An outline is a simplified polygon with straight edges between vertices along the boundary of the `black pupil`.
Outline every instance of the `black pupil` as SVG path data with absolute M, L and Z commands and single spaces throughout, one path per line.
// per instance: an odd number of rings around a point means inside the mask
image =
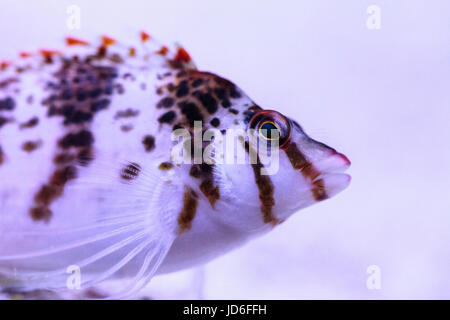
M 260 128 L 262 133 L 264 137 L 268 139 L 272 139 L 279 138 L 280 134 L 278 131 L 278 128 L 274 123 L 270 122 L 266 122 L 262 124 Z M 275 136 L 272 137 L 272 133 L 275 133 Z M 277 130 L 277 132 L 276 133 L 271 130 Z

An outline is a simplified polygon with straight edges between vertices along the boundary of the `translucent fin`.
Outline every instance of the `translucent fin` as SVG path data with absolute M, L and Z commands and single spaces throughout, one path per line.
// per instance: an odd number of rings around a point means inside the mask
M 65 193 L 65 199 L 55 203 L 52 207 L 55 222 L 48 225 L 40 224 L 33 228 L 5 230 L 0 226 L 0 287 L 12 291 L 28 291 L 37 289 L 60 290 L 85 289 L 111 278 L 131 278 L 130 284 L 119 292 L 113 293 L 113 297 L 123 297 L 128 296 L 149 282 L 168 252 L 177 234 L 177 215 L 182 205 L 182 188 L 174 181 L 167 183 L 170 174 L 153 167 L 140 167 L 139 176 L 132 181 L 124 181 L 120 179 L 120 171 L 131 162 L 116 160 L 112 163 L 98 158 L 87 168 L 80 168 L 80 177 L 67 186 Z M 103 200 L 101 206 L 92 200 L 100 195 Z

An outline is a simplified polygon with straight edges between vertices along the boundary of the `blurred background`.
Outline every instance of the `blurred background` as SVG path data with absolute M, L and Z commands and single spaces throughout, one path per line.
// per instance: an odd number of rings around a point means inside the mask
M 106 33 L 125 43 L 142 29 L 168 43 L 179 42 L 186 46 L 200 70 L 211 71 L 230 79 L 243 88 L 260 106 L 276 109 L 298 121 L 312 137 L 336 148 L 351 159 L 352 183 L 348 189 L 334 198 L 299 212 L 269 234 L 198 269 L 157 277 L 147 289 L 153 298 L 260 299 L 409 299 L 450 298 L 450 1 L 381 0 L 339 1 L 310 0 L 298 1 L 231 0 L 223 1 L 197 0 L 131 1 L 0 0 L 0 58 L 14 58 L 18 51 L 61 46 L 64 35 L 72 35 L 90 39 Z M 80 8 L 80 29 L 71 29 L 67 24 L 71 4 Z

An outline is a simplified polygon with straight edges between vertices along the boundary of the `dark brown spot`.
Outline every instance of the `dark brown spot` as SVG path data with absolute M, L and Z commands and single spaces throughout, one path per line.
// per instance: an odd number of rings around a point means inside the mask
M 227 98 L 226 90 L 223 88 L 216 88 L 215 87 L 214 92 L 218 99 L 223 100 Z
M 224 99 L 223 101 L 222 99 L 222 106 L 225 108 L 227 108 L 231 107 L 231 103 L 228 99 Z
M 92 102 L 90 109 L 92 112 L 96 112 L 107 108 L 109 106 L 110 102 L 111 101 L 105 98 L 97 101 Z
M 20 123 L 20 128 L 23 129 L 27 128 L 31 128 L 35 126 L 39 123 L 39 119 L 36 117 L 34 117 L 32 118 L 26 122 L 21 124 Z
M 22 146 L 22 150 L 26 151 L 27 152 L 32 152 L 37 149 L 42 145 L 42 143 L 39 139 L 38 141 L 28 141 L 23 143 Z
M 166 97 L 162 99 L 161 99 L 157 105 L 158 108 L 169 108 L 173 106 L 175 102 L 176 101 L 172 98 L 170 97 Z
M 173 168 L 173 164 L 169 162 L 163 162 L 159 165 L 159 169 L 164 171 L 169 170 Z
M 199 93 L 197 96 L 198 98 L 201 102 L 203 106 L 207 111 L 209 114 L 213 114 L 217 111 L 218 107 L 218 105 L 216 99 L 209 93 Z
M 189 92 L 189 89 L 187 80 L 182 80 L 178 86 L 177 90 L 176 95 L 178 98 L 186 96 Z
M 192 177 L 196 178 L 200 178 L 202 174 L 202 172 L 199 165 L 195 164 L 193 165 L 192 165 L 189 172 Z
M 155 138 L 153 136 L 149 135 L 148 135 L 143 138 L 142 142 L 144 145 L 145 149 L 147 152 L 151 152 L 155 147 Z
M 210 122 L 210 123 L 213 127 L 217 127 L 216 128 L 220 126 L 220 120 L 217 118 L 213 118 Z
M 64 164 L 72 162 L 74 159 L 75 161 L 75 156 L 71 154 L 67 153 L 61 153 L 59 154 L 58 154 L 54 157 L 53 162 L 56 164 Z
M 125 180 L 132 180 L 138 177 L 139 173 L 140 173 L 141 169 L 140 165 L 136 163 L 131 163 L 121 170 L 121 172 L 120 177 Z
M 61 148 L 66 149 L 67 149 L 71 147 L 84 147 L 92 145 L 92 144 L 94 140 L 93 136 L 91 132 L 86 130 L 83 130 L 77 133 L 69 133 L 61 139 L 60 139 L 58 143 Z
M 239 91 L 237 89 L 235 85 L 234 85 L 230 87 L 230 95 L 231 97 L 236 99 L 241 97 L 241 95 Z
M 175 118 L 176 116 L 175 112 L 173 111 L 169 111 L 165 113 L 158 118 L 158 122 L 162 124 L 164 123 L 171 124 Z
M 70 124 L 80 124 L 82 123 L 91 121 L 93 117 L 92 113 L 85 112 L 80 110 L 74 110 L 73 108 L 71 113 L 70 111 L 70 115 L 67 116 L 64 122 L 65 125 Z
M 192 87 L 195 88 L 196 88 L 203 84 L 204 80 L 202 78 L 199 78 L 195 79 L 192 83 Z
M 203 121 L 203 117 L 196 105 L 192 103 L 181 103 L 180 105 L 182 114 L 185 116 L 188 121 L 189 125 L 193 126 L 195 120 L 196 121 Z
M 197 196 L 193 190 L 186 186 L 186 188 L 183 199 L 183 206 L 180 213 L 178 217 L 179 233 L 181 233 L 187 230 L 191 229 L 192 223 L 195 217 L 198 205 Z
M 11 97 L 7 97 L 3 99 L 0 99 L 0 110 L 4 110 L 9 111 L 13 110 L 15 107 L 15 102 Z
M 127 125 L 121 125 L 121 128 L 120 126 L 121 131 L 125 132 L 129 132 L 130 131 L 134 128 L 133 125 L 129 124 L 125 124 Z
M 138 110 L 134 110 L 130 108 L 129 108 L 125 110 L 118 111 L 114 117 L 116 119 L 123 118 L 136 117 L 141 112 Z
M 47 207 L 43 206 L 38 206 L 40 207 L 35 207 L 30 210 L 30 215 L 34 221 L 41 221 L 48 222 L 50 219 L 52 215 L 52 214 L 51 210 Z

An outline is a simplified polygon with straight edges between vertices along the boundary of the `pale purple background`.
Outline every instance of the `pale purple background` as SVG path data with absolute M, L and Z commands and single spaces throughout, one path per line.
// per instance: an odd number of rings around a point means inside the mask
M 298 120 L 311 135 L 345 153 L 353 162 L 350 172 L 354 178 L 350 188 L 335 198 L 302 211 L 271 233 L 207 265 L 205 269 L 204 298 L 389 298 L 450 298 L 450 16 L 450 1 L 364 1 L 241 1 L 167 1 L 2 1 L 0 5 L 0 57 L 12 57 L 17 51 L 55 45 L 67 34 L 90 38 L 105 32 L 124 41 L 143 28 L 163 40 L 181 42 L 190 52 L 200 69 L 214 72 L 233 80 L 263 107 L 277 109 Z M 160 297 L 189 297 L 191 271 L 154 279 Z M 66 28 L 66 8 L 70 3 L 81 6 L 81 30 L 71 31 Z M 367 7 L 373 4 L 381 7 L 381 30 L 370 30 L 366 27 Z M 376 264 L 381 268 L 382 290 L 368 290 L 366 268 Z

